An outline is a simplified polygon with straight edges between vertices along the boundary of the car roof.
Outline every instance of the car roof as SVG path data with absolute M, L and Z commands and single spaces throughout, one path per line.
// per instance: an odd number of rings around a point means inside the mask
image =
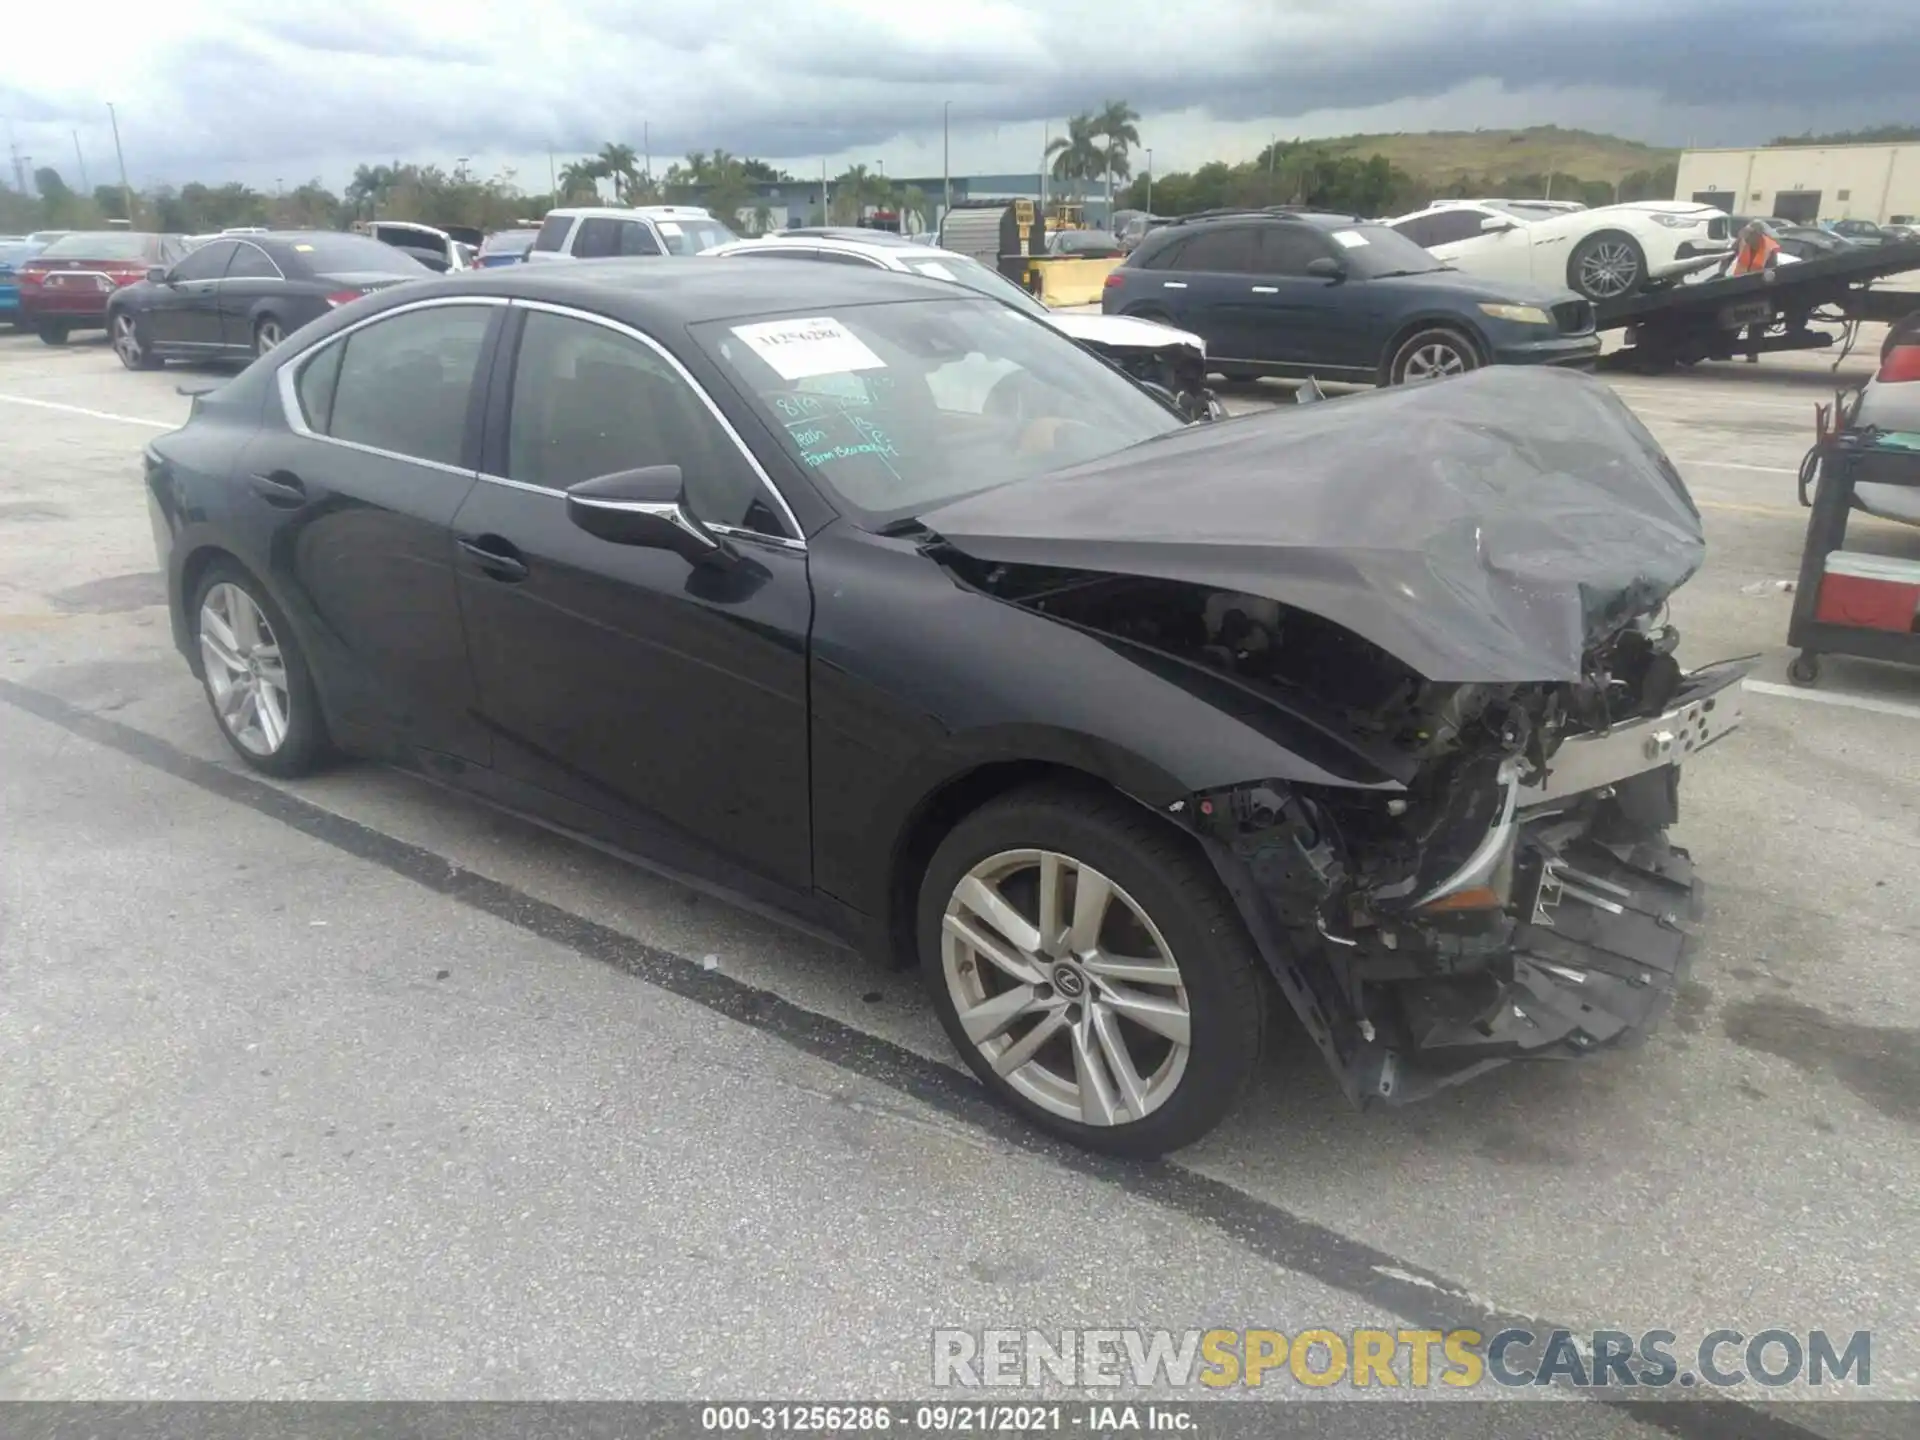
M 852 270 L 804 259 L 768 261 L 756 266 L 698 265 L 666 257 L 605 258 L 578 265 L 496 267 L 418 281 L 388 292 L 396 303 L 469 294 L 542 300 L 605 314 L 652 331 L 736 317 L 900 301 L 977 299 L 986 304 L 1000 303 L 947 282 L 893 271 Z
M 719 248 L 731 253 L 789 243 L 801 248 L 828 250 L 838 253 L 863 254 L 883 262 L 912 259 L 952 261 L 970 258 L 963 255 L 918 241 L 902 243 L 873 242 L 862 237 L 820 232 L 802 234 L 784 232 L 777 234 L 743 239 Z
M 557 207 L 547 212 L 547 219 L 555 216 L 628 219 L 645 218 L 684 219 L 714 219 L 710 212 L 701 207 L 670 205 L 655 205 L 638 207 L 600 206 Z
M 917 237 L 860 227 L 823 226 L 819 227 L 794 227 L 783 229 L 766 238 L 790 238 L 827 239 L 897 248 L 925 248 L 925 242 Z

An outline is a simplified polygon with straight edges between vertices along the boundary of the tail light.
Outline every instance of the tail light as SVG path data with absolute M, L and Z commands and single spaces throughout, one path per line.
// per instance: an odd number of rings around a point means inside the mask
M 40 285 L 43 281 L 46 270 L 29 268 L 20 270 L 17 275 L 17 283 L 23 286 L 28 285 Z
M 1884 356 L 1877 377 L 1878 381 L 1893 383 L 1920 380 L 1920 343 L 1894 345 Z
M 1104 288 L 1112 289 L 1121 287 L 1124 283 L 1124 278 L 1120 269 L 1116 268 L 1107 275 L 1104 280 Z
M 124 286 L 140 282 L 145 279 L 147 267 L 143 266 L 136 268 L 109 268 L 107 273 L 117 286 Z
M 363 297 L 366 292 L 361 290 L 343 290 L 328 294 L 325 298 L 328 305 L 335 308 L 345 305 Z

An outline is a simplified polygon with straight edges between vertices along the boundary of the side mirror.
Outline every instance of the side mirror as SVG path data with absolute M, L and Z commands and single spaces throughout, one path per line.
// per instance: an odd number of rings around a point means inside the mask
M 1480 228 L 1483 233 L 1501 233 L 1517 228 L 1516 224 L 1511 220 L 1496 216 L 1487 216 L 1481 221 Z
M 604 475 L 576 484 L 567 491 L 566 508 L 569 519 L 582 530 L 610 543 L 671 551 L 693 564 L 727 563 L 734 553 L 694 515 L 685 502 L 682 472 L 678 465 L 658 465 Z
M 148 269 L 145 277 L 148 283 L 157 284 L 166 283 L 170 271 L 165 267 L 155 266 Z
M 1334 280 L 1341 280 L 1347 273 L 1345 265 L 1339 259 L 1329 256 L 1323 256 L 1311 260 L 1306 267 L 1306 275 Z

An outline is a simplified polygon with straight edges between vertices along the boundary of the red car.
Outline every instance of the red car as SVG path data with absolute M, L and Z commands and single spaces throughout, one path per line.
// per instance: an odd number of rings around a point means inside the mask
M 74 329 L 105 329 L 108 298 L 120 288 L 146 279 L 150 269 L 169 267 L 188 253 L 184 237 L 131 231 L 72 232 L 56 240 L 20 267 L 16 276 L 19 292 L 18 324 L 34 330 L 47 345 L 64 344 Z

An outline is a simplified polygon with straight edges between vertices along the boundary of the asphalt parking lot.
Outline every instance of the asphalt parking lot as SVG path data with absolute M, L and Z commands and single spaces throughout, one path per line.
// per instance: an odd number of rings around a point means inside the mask
M 1877 333 L 1834 375 L 1819 356 L 1610 380 L 1675 457 L 1707 516 L 1710 559 L 1672 606 L 1689 662 L 1761 653 L 1744 731 L 1688 768 L 1681 833 L 1712 889 L 1708 943 L 1677 1009 L 1647 1048 L 1578 1067 L 1507 1070 L 1410 1109 L 1354 1114 L 1304 1039 L 1283 1032 L 1256 1090 L 1222 1129 L 1171 1165 L 1132 1170 L 1050 1148 L 996 1114 L 959 1070 L 910 974 L 887 972 L 716 899 L 396 773 L 357 764 L 284 788 L 241 772 L 169 638 L 139 472 L 142 442 L 185 418 L 180 372 L 129 374 L 93 339 L 62 349 L 0 333 L 0 1054 L 0 1398 L 903 1397 L 927 1392 L 932 1327 L 1392 1328 L 1531 1316 L 1584 1329 L 1873 1331 L 1872 1399 L 1920 1396 L 1920 900 L 1920 672 L 1830 659 L 1818 691 L 1789 690 L 1783 643 L 1804 518 L 1793 493 L 1816 402 L 1870 371 Z M 1838 1403 L 1751 1418 L 1749 1433 L 1903 1433 Z M 1920 558 L 1920 529 L 1857 521 L 1853 545 Z M 1279 387 L 1239 386 L 1234 410 L 1286 398 Z

